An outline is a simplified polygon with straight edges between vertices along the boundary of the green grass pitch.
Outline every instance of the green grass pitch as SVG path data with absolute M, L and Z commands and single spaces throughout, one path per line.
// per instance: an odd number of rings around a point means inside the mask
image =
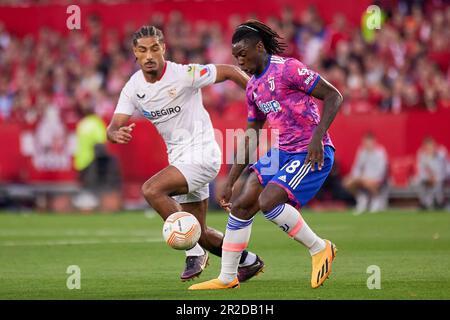
M 450 214 L 446 212 L 421 213 L 393 211 L 353 217 L 350 213 L 305 213 L 304 218 L 320 236 L 333 240 L 337 245 L 338 251 L 330 279 L 319 289 L 310 289 L 310 258 L 306 249 L 287 236 L 259 214 L 255 220 L 249 249 L 259 254 L 266 263 L 266 271 L 235 290 L 200 292 L 187 291 L 188 285 L 216 277 L 220 269 L 220 259 L 211 255 L 210 265 L 195 282 L 182 283 L 178 278 L 184 266 L 184 253 L 170 248 L 161 240 L 162 221 L 159 217 L 146 215 L 142 212 L 110 215 L 77 215 L 19 214 L 6 213 L 0 214 L 0 299 L 244 299 L 450 299 Z M 69 265 L 78 265 L 81 270 L 81 289 L 69 290 L 65 284 L 69 276 L 66 272 Z M 367 286 L 367 268 L 372 265 L 380 266 L 381 273 L 381 289 L 369 290 Z M 227 214 L 215 212 L 208 215 L 209 225 L 224 230 Z

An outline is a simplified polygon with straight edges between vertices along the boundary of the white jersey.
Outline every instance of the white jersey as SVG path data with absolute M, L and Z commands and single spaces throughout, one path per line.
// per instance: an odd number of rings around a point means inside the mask
M 167 61 L 161 79 L 152 84 L 145 80 L 142 69 L 133 74 L 122 90 L 114 113 L 132 115 L 136 108 L 142 115 L 153 123 L 166 143 L 169 160 L 171 164 L 189 155 L 204 153 L 201 148 L 213 146 L 214 152 L 221 152 L 215 140 L 213 128 L 209 115 L 203 106 L 201 88 L 215 82 L 217 71 L 214 64 L 200 65 L 196 64 L 182 65 Z

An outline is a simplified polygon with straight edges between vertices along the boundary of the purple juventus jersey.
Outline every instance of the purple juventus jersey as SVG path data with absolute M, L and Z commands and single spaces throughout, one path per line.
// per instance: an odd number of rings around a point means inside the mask
M 319 74 L 309 69 L 299 61 L 293 58 L 284 58 L 277 56 L 269 56 L 270 62 L 259 77 L 253 76 L 247 84 L 246 92 L 248 108 L 248 121 L 267 120 L 270 129 L 278 129 L 279 135 L 278 139 L 279 149 L 288 152 L 306 152 L 314 131 L 320 120 L 319 110 L 314 100 L 310 95 L 320 78 Z M 334 147 L 327 131 L 323 139 L 323 144 Z

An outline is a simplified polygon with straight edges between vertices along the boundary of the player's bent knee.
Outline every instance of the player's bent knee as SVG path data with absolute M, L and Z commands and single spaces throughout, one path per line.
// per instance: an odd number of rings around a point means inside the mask
M 141 191 L 143 195 L 147 200 L 151 200 L 156 198 L 160 196 L 162 194 L 158 188 L 152 183 L 149 183 L 147 182 L 143 184 L 141 188 Z
M 232 204 L 231 211 L 232 215 L 239 219 L 248 220 L 252 218 L 253 217 L 253 213 L 250 211 L 251 207 L 247 207 L 244 203 L 238 200 Z

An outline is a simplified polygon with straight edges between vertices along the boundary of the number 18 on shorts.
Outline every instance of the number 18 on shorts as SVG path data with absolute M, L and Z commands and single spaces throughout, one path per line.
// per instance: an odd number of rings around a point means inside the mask
M 272 149 L 249 168 L 256 173 L 261 184 L 265 187 L 268 183 L 272 183 L 276 184 L 285 190 L 288 195 L 290 203 L 298 208 L 302 207 L 312 199 L 319 190 L 323 184 L 331 170 L 334 160 L 334 148 L 327 145 L 324 148 L 324 167 L 319 171 L 316 166 L 314 171 L 310 171 L 310 165 L 304 162 L 308 152 L 292 153 L 287 152 L 277 149 Z

